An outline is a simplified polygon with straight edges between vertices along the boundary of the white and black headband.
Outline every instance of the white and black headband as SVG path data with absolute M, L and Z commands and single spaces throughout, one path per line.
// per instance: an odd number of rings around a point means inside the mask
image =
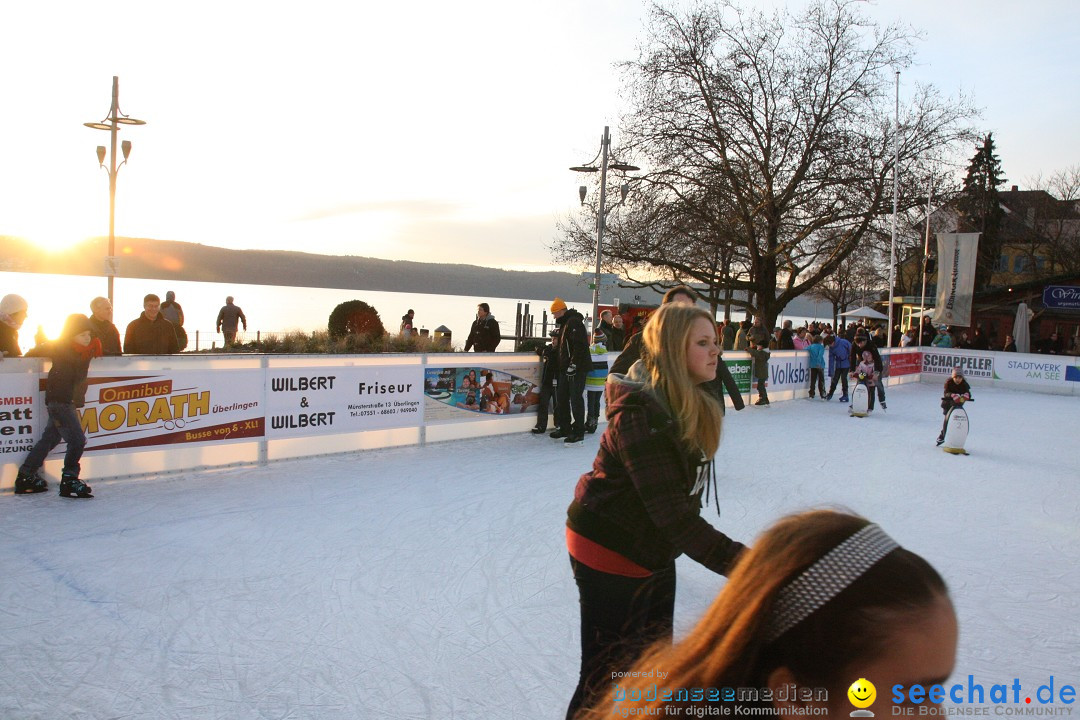
M 803 621 L 818 609 L 822 607 L 899 545 L 876 524 L 869 524 L 845 540 L 819 559 L 779 592 L 766 633 L 766 642 L 772 642 Z

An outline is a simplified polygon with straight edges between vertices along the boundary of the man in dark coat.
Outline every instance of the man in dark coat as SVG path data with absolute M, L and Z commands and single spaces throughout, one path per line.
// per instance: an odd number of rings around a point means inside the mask
M 179 348 L 174 326 L 160 313 L 160 298 L 154 294 L 149 294 L 144 297 L 144 312 L 127 326 L 124 343 L 124 353 L 153 355 L 178 353 Z
M 89 319 L 92 336 L 100 341 L 104 356 L 118 356 L 122 354 L 121 342 L 118 330 L 112 321 L 113 317 L 113 307 L 108 298 L 99 296 L 93 299 L 90 304 L 92 314 Z
M 464 349 L 465 353 L 474 348 L 476 352 L 494 352 L 498 346 L 501 339 L 501 335 L 498 323 L 490 312 L 488 302 L 478 304 L 476 318 L 472 324 Z
M 548 435 L 554 439 L 563 438 L 566 444 L 579 443 L 584 439 L 586 418 L 584 396 L 586 377 L 592 361 L 589 345 L 589 337 L 584 324 L 584 318 L 578 310 L 568 309 L 562 298 L 555 298 L 551 307 L 558 332 L 557 346 L 556 417 L 556 429 Z

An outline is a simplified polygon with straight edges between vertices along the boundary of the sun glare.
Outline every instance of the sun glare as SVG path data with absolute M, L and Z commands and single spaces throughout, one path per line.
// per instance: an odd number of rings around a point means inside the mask
M 25 239 L 29 241 L 38 247 L 50 253 L 57 253 L 65 251 L 69 249 L 78 243 L 86 239 L 77 234 L 61 231 L 56 231 L 46 230 L 25 236 Z

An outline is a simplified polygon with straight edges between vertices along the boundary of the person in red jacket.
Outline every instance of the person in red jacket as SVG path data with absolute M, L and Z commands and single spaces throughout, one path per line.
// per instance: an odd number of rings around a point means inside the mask
M 84 404 L 88 368 L 91 360 L 102 355 L 101 342 L 92 336 L 92 326 L 86 315 L 74 314 L 67 318 L 60 339 L 33 353 L 51 357 L 52 363 L 46 383 L 46 403 L 48 419 L 41 438 L 32 449 L 18 471 L 15 483 L 15 494 L 37 493 L 47 491 L 47 482 L 38 472 L 48 454 L 63 440 L 67 443 L 59 494 L 66 497 L 92 498 L 91 488 L 79 479 L 81 457 L 87 440 L 76 409 Z
M 719 446 L 722 417 L 717 400 L 703 384 L 714 379 L 720 352 L 715 323 L 706 310 L 671 302 L 655 312 L 643 330 L 644 353 L 625 375 L 608 376 L 608 420 L 592 470 L 579 478 L 568 512 L 566 535 L 572 569 L 579 592 L 581 619 L 581 660 L 579 680 L 566 716 L 571 718 L 609 684 L 613 672 L 627 668 L 641 650 L 659 639 L 671 640 L 675 592 L 675 559 L 684 553 L 719 574 L 726 574 L 745 548 L 700 517 L 702 497 L 717 492 L 712 460 Z

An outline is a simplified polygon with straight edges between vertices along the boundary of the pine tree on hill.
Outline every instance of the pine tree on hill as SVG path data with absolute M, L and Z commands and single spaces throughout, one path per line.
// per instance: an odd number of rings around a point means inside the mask
M 978 250 L 975 283 L 976 290 L 985 288 L 989 283 L 1001 252 L 1004 212 L 1000 203 L 998 188 L 1006 182 L 999 157 L 996 155 L 992 133 L 988 133 L 970 162 L 957 205 L 961 215 L 960 231 L 981 233 Z

